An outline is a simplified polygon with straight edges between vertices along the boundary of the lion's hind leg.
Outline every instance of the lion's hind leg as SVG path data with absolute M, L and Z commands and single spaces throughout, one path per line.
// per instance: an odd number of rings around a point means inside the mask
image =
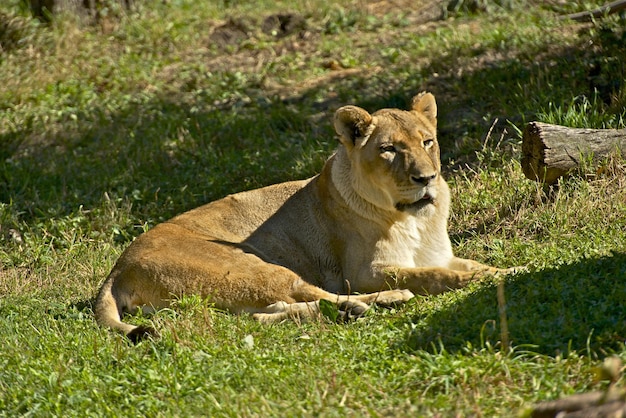
M 261 312 L 253 314 L 253 318 L 262 323 L 274 323 L 286 320 L 290 320 L 306 322 L 313 320 L 317 320 L 322 317 L 320 306 L 320 300 L 319 301 L 287 303 L 281 301 L 268 306 Z M 334 303 L 337 301 L 328 301 L 331 303 L 336 304 L 338 313 L 337 320 L 346 320 L 356 318 L 362 316 L 369 308 L 368 304 L 353 299 L 351 300 L 346 300 L 340 303 Z
M 290 319 L 296 320 L 301 319 L 305 320 L 310 319 L 319 315 L 319 301 L 311 302 L 304 302 L 288 303 L 283 301 L 279 301 L 266 307 L 259 312 L 253 314 L 254 319 L 262 323 L 275 323 Z

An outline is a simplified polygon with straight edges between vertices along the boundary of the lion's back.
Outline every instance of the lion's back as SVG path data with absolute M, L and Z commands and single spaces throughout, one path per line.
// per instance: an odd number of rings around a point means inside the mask
M 215 238 L 231 242 L 241 242 L 254 232 L 283 206 L 287 200 L 309 183 L 311 179 L 280 183 L 253 190 L 236 193 L 181 214 L 169 221 Z

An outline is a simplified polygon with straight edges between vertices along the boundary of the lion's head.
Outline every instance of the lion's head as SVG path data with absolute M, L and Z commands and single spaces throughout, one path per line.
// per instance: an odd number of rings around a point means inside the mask
M 362 199 L 381 209 L 417 214 L 421 213 L 429 214 L 444 200 L 447 208 L 448 190 L 445 182 L 441 177 L 440 152 L 436 134 L 437 108 L 434 96 L 429 93 L 421 93 L 413 98 L 410 110 L 383 109 L 371 114 L 361 108 L 354 106 L 345 106 L 337 110 L 335 114 L 334 124 L 342 146 L 338 152 L 338 158 L 349 161 L 349 168 L 344 169 L 342 184 L 349 177 L 350 188 Z M 345 195 L 346 191 L 339 190 Z

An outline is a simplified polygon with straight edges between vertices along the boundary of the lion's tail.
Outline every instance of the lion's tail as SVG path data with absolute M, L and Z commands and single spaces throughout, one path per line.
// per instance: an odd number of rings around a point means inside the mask
M 130 340 L 136 343 L 148 337 L 157 335 L 156 330 L 150 327 L 144 326 L 137 326 L 122 322 L 121 317 L 122 308 L 119 301 L 113 293 L 113 287 L 116 275 L 115 272 L 110 275 L 102 286 L 96 300 L 95 309 L 95 316 L 97 323 L 101 326 L 106 327 L 123 332 Z

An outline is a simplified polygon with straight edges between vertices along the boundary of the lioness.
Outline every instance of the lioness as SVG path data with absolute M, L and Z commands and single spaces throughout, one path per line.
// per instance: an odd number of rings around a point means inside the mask
M 320 174 L 308 180 L 288 182 L 229 196 L 185 213 L 159 225 L 137 238 L 123 253 L 99 292 L 94 313 L 99 324 L 123 331 L 133 341 L 155 332 L 151 328 L 134 326 L 121 321 L 122 312 L 140 309 L 150 310 L 166 307 L 172 299 L 185 294 L 198 294 L 210 298 L 216 307 L 235 312 L 251 312 L 259 321 L 272 322 L 295 316 L 306 318 L 319 315 L 319 300 L 324 299 L 337 304 L 340 310 L 358 317 L 373 303 L 388 305 L 407 301 L 416 294 L 435 294 L 464 286 L 472 279 L 501 270 L 454 256 L 447 230 L 450 198 L 448 187 L 440 172 L 440 152 L 436 136 L 437 108 L 434 95 L 423 92 L 413 98 L 410 111 L 383 109 L 371 114 L 357 106 L 345 106 L 335 112 L 334 125 L 340 141 L 339 149 L 327 162 Z

